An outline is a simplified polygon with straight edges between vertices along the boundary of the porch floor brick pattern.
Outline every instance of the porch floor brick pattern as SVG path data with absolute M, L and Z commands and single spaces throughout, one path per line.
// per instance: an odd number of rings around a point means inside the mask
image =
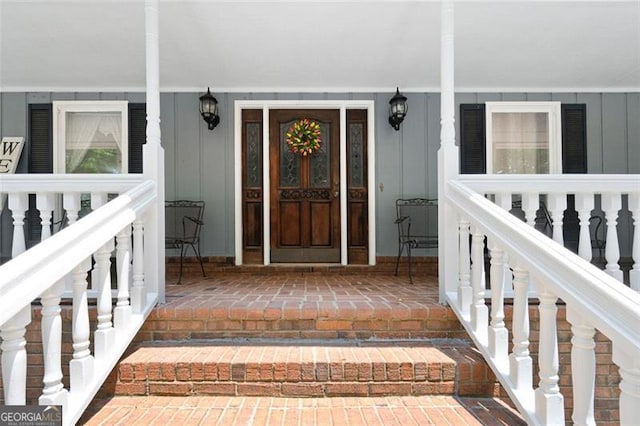
M 468 338 L 452 310 L 438 304 L 437 278 L 430 276 L 415 277 L 415 285 L 409 285 L 407 277 L 382 274 L 365 275 L 313 272 L 293 272 L 290 268 L 280 273 L 220 273 L 211 278 L 183 278 L 183 285 L 167 285 L 167 304 L 153 311 L 138 336 L 138 341 L 196 339 L 210 339 L 235 337 L 294 338 L 311 338 L 324 339 L 347 338 L 367 339 L 372 338 L 392 339 L 411 338 Z
M 104 425 L 164 425 L 168 424 L 185 425 L 281 425 L 362 426 L 423 425 L 427 424 L 444 425 L 504 425 L 517 426 L 526 424 L 511 409 L 498 400 L 485 398 L 456 398 L 448 396 L 392 397 L 360 398 L 356 397 L 312 398 L 235 397 L 217 396 L 183 397 L 158 396 L 154 397 L 119 397 L 109 400 L 96 401 L 79 423 L 93 426 Z

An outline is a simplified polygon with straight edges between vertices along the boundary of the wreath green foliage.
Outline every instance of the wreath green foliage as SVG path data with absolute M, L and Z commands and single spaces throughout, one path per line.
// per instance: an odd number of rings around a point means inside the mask
M 299 153 L 304 156 L 310 155 L 320 149 L 321 143 L 322 142 L 320 128 L 318 123 L 307 118 L 304 118 L 297 121 L 291 125 L 286 134 L 286 142 L 293 153 Z

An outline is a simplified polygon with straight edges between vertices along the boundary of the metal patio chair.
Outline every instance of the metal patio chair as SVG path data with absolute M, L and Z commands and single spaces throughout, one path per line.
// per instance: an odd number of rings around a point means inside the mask
M 408 268 L 410 283 L 413 284 L 412 273 L 412 249 L 434 248 L 438 247 L 437 223 L 438 213 L 438 204 L 437 199 L 415 198 L 410 199 L 396 199 L 396 218 L 395 223 L 398 229 L 398 253 L 396 262 L 395 275 L 398 275 L 399 264 L 401 255 L 406 249 L 408 264 Z
M 203 219 L 205 203 L 204 201 L 177 200 L 175 201 L 165 201 L 165 247 L 168 248 L 180 249 L 180 272 L 177 284 L 180 284 L 182 279 L 184 258 L 190 245 L 196 255 L 200 264 L 203 276 L 206 277 L 200 252 L 200 234 L 202 225 L 204 225 Z

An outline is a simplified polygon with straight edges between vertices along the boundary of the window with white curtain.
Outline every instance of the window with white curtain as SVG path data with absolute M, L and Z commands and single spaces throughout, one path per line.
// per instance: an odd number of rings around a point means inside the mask
M 559 102 L 486 102 L 487 173 L 500 174 L 545 174 L 562 172 L 561 107 Z
M 127 101 L 58 101 L 53 103 L 54 117 L 53 123 L 54 145 L 54 173 L 126 173 L 128 169 L 128 138 Z

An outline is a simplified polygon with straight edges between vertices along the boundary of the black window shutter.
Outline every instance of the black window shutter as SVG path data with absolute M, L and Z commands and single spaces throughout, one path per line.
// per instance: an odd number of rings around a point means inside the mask
M 129 130 L 129 173 L 143 173 L 143 153 L 142 147 L 146 141 L 146 103 L 130 103 L 128 112 L 129 116 L 128 128 Z
M 29 158 L 28 173 L 53 173 L 53 150 L 52 127 L 52 104 L 29 104 Z
M 562 130 L 562 165 L 563 173 L 587 173 L 586 133 L 586 104 L 562 104 L 561 108 Z
M 29 134 L 28 138 L 29 146 L 28 150 L 29 154 L 28 172 L 33 174 L 46 173 L 53 173 L 53 155 L 52 104 L 30 104 L 28 109 L 29 117 Z M 28 249 L 38 243 L 41 239 L 41 221 L 39 212 L 36 208 L 36 202 L 35 195 L 29 195 L 29 209 L 26 213 L 26 245 Z
M 486 173 L 486 151 L 485 118 L 485 104 L 461 104 L 460 109 L 460 155 L 461 159 L 460 164 L 460 172 L 463 174 L 482 174 Z

